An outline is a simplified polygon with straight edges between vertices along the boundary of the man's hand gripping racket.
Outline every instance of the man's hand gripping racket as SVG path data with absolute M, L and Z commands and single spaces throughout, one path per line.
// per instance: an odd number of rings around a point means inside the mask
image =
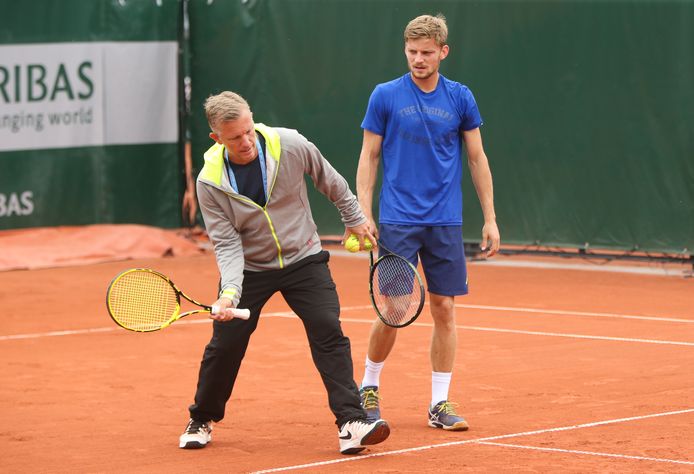
M 116 324 L 128 330 L 140 332 L 150 332 L 159 330 L 167 327 L 177 320 L 189 315 L 203 312 L 217 314 L 222 310 L 218 307 L 203 304 L 186 295 L 166 276 L 154 270 L 141 268 L 125 270 L 114 278 L 107 289 L 107 307 L 109 314 Z M 225 313 L 241 319 L 248 319 L 251 312 L 247 309 L 226 308 Z M 180 314 L 180 296 L 202 308 Z

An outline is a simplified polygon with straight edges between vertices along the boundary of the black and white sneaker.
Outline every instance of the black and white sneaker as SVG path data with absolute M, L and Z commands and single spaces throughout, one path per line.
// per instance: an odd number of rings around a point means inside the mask
M 374 445 L 382 442 L 387 439 L 390 433 L 390 428 L 385 420 L 379 419 L 372 422 L 364 420 L 355 420 L 345 423 L 339 431 L 339 440 L 340 452 L 343 454 L 355 454 L 363 450 L 369 445 Z
M 184 432 L 179 439 L 179 447 L 186 449 L 197 449 L 204 448 L 211 440 L 212 422 L 202 422 L 191 419 L 190 420 Z

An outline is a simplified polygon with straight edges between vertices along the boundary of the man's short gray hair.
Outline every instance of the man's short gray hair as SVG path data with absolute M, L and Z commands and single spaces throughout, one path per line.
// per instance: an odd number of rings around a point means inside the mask
M 230 91 L 224 91 L 219 94 L 209 96 L 204 103 L 204 107 L 208 123 L 212 131 L 217 130 L 217 126 L 221 123 L 226 121 L 237 120 L 240 116 L 242 112 L 246 110 L 250 111 L 250 107 L 246 100 L 238 94 Z

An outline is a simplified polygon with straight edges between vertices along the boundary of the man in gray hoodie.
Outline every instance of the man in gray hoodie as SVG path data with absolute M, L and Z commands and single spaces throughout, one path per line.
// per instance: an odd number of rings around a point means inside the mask
M 353 454 L 387 439 L 390 429 L 385 420 L 367 421 L 354 378 L 349 338 L 343 334 L 339 320 L 339 300 L 327 263 L 330 255 L 322 249 L 310 208 L 304 175 L 310 176 L 316 188 L 336 206 L 346 228 L 345 237 L 352 233 L 363 239 L 376 240 L 369 232 L 366 218 L 346 181 L 330 164 L 315 146 L 295 130 L 269 127 L 254 121 L 249 105 L 240 95 L 226 91 L 208 98 L 204 105 L 212 137 L 216 143 L 204 154 L 205 162 L 197 180 L 197 192 L 207 232 L 213 244 L 221 277 L 219 299 L 213 304 L 220 309 L 213 316 L 213 336 L 204 350 L 194 402 L 189 408 L 190 420 L 179 441 L 180 448 L 204 448 L 211 439 L 212 423 L 222 419 L 251 335 L 257 326 L 262 308 L 274 293 L 279 291 L 304 324 L 313 359 L 327 390 L 329 406 L 335 416 L 341 454 Z M 234 319 L 235 307 L 250 309 L 250 320 Z

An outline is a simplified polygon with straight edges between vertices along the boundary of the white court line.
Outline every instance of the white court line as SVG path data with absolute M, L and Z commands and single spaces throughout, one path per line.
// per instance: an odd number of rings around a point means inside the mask
M 518 312 L 544 314 L 595 317 L 612 318 L 641 320 L 656 321 L 673 322 L 694 324 L 694 319 L 685 319 L 653 316 L 642 315 L 644 316 L 614 313 L 587 312 L 564 310 L 544 309 L 517 307 L 493 306 L 483 305 L 455 304 L 455 307 L 493 311 L 499 311 Z
M 529 313 L 556 315 L 596 317 L 623 319 L 629 319 L 653 321 L 683 323 L 694 324 L 694 319 L 686 319 L 654 316 L 650 315 L 635 315 L 615 313 L 583 312 L 579 311 L 517 307 L 496 306 L 486 305 L 455 304 L 455 307 L 488 311 L 499 311 Z M 358 306 L 353 306 L 341 307 L 342 311 L 372 310 L 372 305 L 362 305 Z M 428 301 L 425 305 L 429 306 Z
M 514 448 L 532 450 L 573 454 L 599 456 L 625 459 L 650 461 L 690 465 L 694 465 L 694 462 L 668 459 L 618 454 L 605 453 L 577 450 L 573 450 L 553 448 L 540 447 L 521 445 L 491 442 L 478 442 L 478 444 Z
M 653 344 L 673 345 L 694 346 L 694 342 L 673 341 L 617 337 L 588 335 L 564 333 L 558 333 L 520 330 L 459 325 L 455 325 L 457 329 L 477 331 L 506 333 L 553 337 L 560 337 L 580 339 L 603 340 L 625 342 L 633 342 Z M 368 320 L 349 318 L 341 318 L 343 322 L 369 323 L 373 322 Z M 433 323 L 422 323 L 414 322 L 409 326 L 429 327 L 433 327 Z
M 646 419 L 665 416 L 689 413 L 694 412 L 694 408 L 681 410 L 632 417 L 615 419 L 581 424 L 523 432 L 488 437 L 421 446 L 359 456 L 346 458 L 345 457 L 326 461 L 274 468 L 254 472 L 251 474 L 259 474 L 309 468 L 334 464 L 359 461 L 375 457 L 380 457 L 426 450 L 444 447 L 457 446 L 468 444 L 480 444 L 491 441 L 502 439 L 573 430 Z M 670 462 L 678 462 L 674 460 Z
M 507 333 L 551 337 L 563 337 L 567 338 L 616 341 L 668 345 L 694 346 L 694 342 L 673 341 L 615 337 L 560 333 L 545 332 L 471 326 L 455 325 L 459 329 L 478 331 Z M 55 331 L 43 333 L 20 334 L 0 336 L 0 341 L 26 339 L 95 333 L 100 333 L 125 330 L 115 327 L 108 328 L 100 328 L 76 330 Z M 262 317 L 296 318 L 297 316 L 291 311 L 284 311 L 280 312 L 263 313 Z M 195 319 L 193 320 L 182 320 L 175 323 L 171 327 L 192 324 L 210 323 L 211 319 Z M 365 324 L 371 324 L 374 319 L 348 318 L 341 317 L 341 321 L 345 322 Z M 363 306 L 343 307 L 342 311 L 370 309 L 370 305 Z M 423 323 L 415 322 L 410 326 L 433 327 L 433 323 Z
M 102 333 L 114 331 L 116 328 L 94 328 L 92 329 L 68 330 L 39 333 L 18 334 L 10 335 L 0 336 L 0 341 L 10 340 L 33 339 L 47 337 L 84 334 L 95 333 Z
M 694 346 L 693 342 L 659 340 L 632 338 L 628 338 L 604 336 L 587 335 L 577 334 L 557 333 L 534 331 L 530 331 L 506 329 L 456 325 L 456 328 L 478 331 L 495 332 L 518 334 L 542 336 L 597 340 L 628 342 L 669 345 Z
M 111 327 L 87 329 L 71 330 L 55 331 L 40 333 L 19 334 L 0 336 L 0 341 L 11 340 L 32 339 L 46 337 L 50 337 L 72 335 L 80 335 L 94 333 L 104 333 L 116 331 L 121 332 L 128 331 L 116 326 Z M 173 327 L 184 325 L 211 323 L 212 319 L 183 319 L 174 323 Z M 285 312 L 263 313 L 263 317 L 287 317 L 292 316 L 296 317 L 292 311 L 283 311 Z

